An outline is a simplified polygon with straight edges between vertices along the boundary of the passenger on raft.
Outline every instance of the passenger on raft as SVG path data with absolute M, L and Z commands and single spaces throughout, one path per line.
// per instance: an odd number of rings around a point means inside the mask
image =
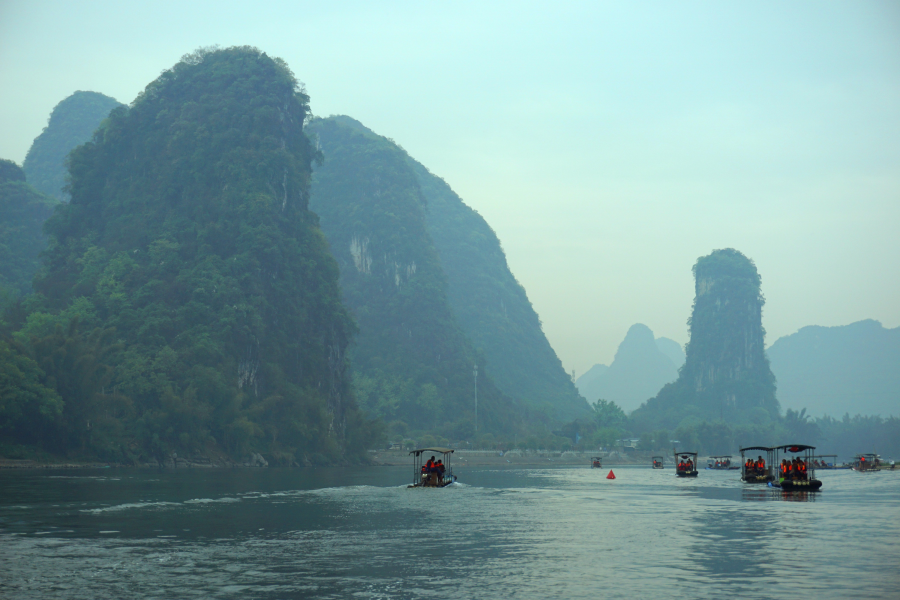
M 445 466 L 442 464 L 442 460 L 435 461 L 435 457 L 433 456 L 421 467 L 422 479 L 435 485 L 442 482 L 445 470 Z
M 797 456 L 789 462 L 785 459 L 783 459 L 780 469 L 782 479 L 798 480 L 808 480 L 807 464 Z

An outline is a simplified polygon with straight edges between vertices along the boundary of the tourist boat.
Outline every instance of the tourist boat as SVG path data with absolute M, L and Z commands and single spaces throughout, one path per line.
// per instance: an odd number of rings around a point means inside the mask
M 664 456 L 654 456 L 650 459 L 652 459 L 652 468 L 657 469 L 664 469 Z
M 861 472 L 873 472 L 877 471 L 880 465 L 880 456 L 873 453 L 859 454 L 855 458 L 852 466 L 853 470 Z
M 698 454 L 695 452 L 675 452 L 676 474 L 679 477 L 695 477 L 699 474 L 696 468 Z M 683 466 L 690 460 L 691 465 L 689 467 Z
M 740 467 L 731 464 L 731 455 L 724 455 L 722 456 L 710 456 L 708 460 L 707 469 L 710 470 L 738 470 Z
M 457 478 L 453 475 L 450 460 L 451 456 L 454 452 L 454 449 L 436 447 L 432 448 L 425 448 L 413 450 L 409 453 L 414 456 L 414 474 L 413 483 L 408 486 L 410 488 L 423 488 L 427 487 L 440 488 L 445 487 L 455 482 Z M 441 454 L 443 458 L 440 459 L 445 469 L 443 474 L 435 472 L 429 472 L 425 466 L 427 460 L 425 456 L 430 453 Z
M 601 457 L 595 456 L 591 458 L 591 468 L 602 468 L 602 462 Z
M 775 480 L 775 451 L 773 448 L 758 446 L 740 448 L 741 458 L 741 480 L 747 483 L 754 483 L 765 484 Z M 758 453 L 761 452 L 766 452 L 763 470 L 761 470 L 756 466 L 756 462 L 762 457 L 762 454 L 757 454 L 757 458 L 755 461 L 752 453 Z M 748 459 L 754 463 L 752 467 L 747 466 Z M 746 453 L 750 453 L 749 457 L 745 458 Z
M 784 478 L 781 473 L 778 473 L 778 479 L 767 484 L 772 487 L 779 487 L 785 491 L 817 491 L 822 487 L 822 482 L 815 478 L 815 464 L 811 461 L 815 447 L 804 445 L 786 445 L 773 448 L 775 452 L 773 469 L 779 469 L 781 458 L 789 459 L 798 458 L 805 463 L 807 471 L 804 478 Z
M 845 464 L 841 465 L 838 464 L 837 459 L 838 455 L 819 455 L 811 457 L 817 469 L 826 470 L 848 469 L 852 467 Z M 826 459 L 831 459 L 830 461 Z

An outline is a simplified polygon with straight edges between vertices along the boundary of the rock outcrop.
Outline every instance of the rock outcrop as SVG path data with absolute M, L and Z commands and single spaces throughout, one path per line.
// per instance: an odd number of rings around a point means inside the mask
M 775 396 L 775 379 L 770 369 L 764 346 L 765 333 L 761 320 L 764 299 L 761 292 L 761 278 L 753 262 L 735 249 L 723 249 L 699 259 L 692 269 L 695 279 L 695 301 L 689 322 L 690 340 L 686 349 L 686 360 L 676 381 L 664 387 L 657 396 L 643 405 L 633 417 L 642 428 L 671 427 L 687 417 L 734 422 L 749 420 L 757 422 L 764 417 L 777 418 L 779 406 Z

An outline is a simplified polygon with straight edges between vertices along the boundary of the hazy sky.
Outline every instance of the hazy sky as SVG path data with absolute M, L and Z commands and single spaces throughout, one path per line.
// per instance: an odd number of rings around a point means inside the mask
M 248 44 L 285 59 L 309 91 L 315 115 L 348 114 L 396 142 L 448 183 L 491 224 L 504 245 L 512 270 L 526 289 L 564 366 L 580 374 L 596 362 L 609 363 L 629 326 L 642 321 L 657 334 L 685 343 L 693 290 L 691 265 L 715 248 L 735 247 L 754 259 L 762 275 L 768 343 L 805 325 L 839 325 L 874 317 L 890 328 L 900 325 L 900 2 L 541 2 L 121 2 L 0 1 L 0 156 L 21 162 L 55 104 L 76 90 L 96 90 L 128 104 L 144 86 L 184 55 L 200 46 Z

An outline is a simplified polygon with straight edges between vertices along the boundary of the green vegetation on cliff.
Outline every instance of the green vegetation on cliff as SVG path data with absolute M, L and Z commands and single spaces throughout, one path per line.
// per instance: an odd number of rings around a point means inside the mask
M 17 351 L 38 366 L 17 358 L 22 376 L 56 391 L 63 405 L 57 417 L 50 397 L 27 426 L 16 428 L 17 442 L 39 444 L 49 451 L 92 453 L 110 460 L 162 459 L 170 453 L 223 450 L 237 456 L 260 450 L 281 463 L 342 460 L 359 454 L 368 442 L 369 426 L 354 406 L 345 353 L 355 328 L 340 301 L 339 270 L 308 203 L 311 163 L 318 155 L 303 131 L 309 100 L 285 64 L 249 47 L 193 52 L 150 84 L 129 108 L 117 107 L 90 141 L 70 154 L 71 202 L 61 206 L 45 226 L 52 242 L 34 287 L 40 293 L 7 314 Z
M 0 159 L 0 307 L 12 297 L 30 293 L 32 289 L 32 280 L 39 266 L 39 254 L 46 246 L 46 237 L 42 230 L 43 222 L 52 214 L 56 201 L 39 193 L 25 182 L 25 173 L 12 161 Z
M 90 140 L 95 130 L 114 108 L 122 106 L 117 100 L 99 93 L 87 91 L 77 91 L 57 104 L 50 116 L 47 125 L 42 132 L 34 141 L 26 156 L 23 167 L 29 183 L 44 194 L 65 201 L 69 199 L 64 190 L 67 172 L 65 162 L 72 149 Z
M 426 224 L 426 200 L 404 150 L 346 116 L 315 120 L 310 127 L 325 156 L 324 164 L 315 170 L 311 206 L 320 215 L 322 228 L 341 267 L 341 283 L 346 304 L 358 320 L 359 336 L 351 354 L 360 406 L 392 423 L 394 431 L 431 431 L 452 439 L 469 438 L 475 431 L 473 366 L 478 362 L 478 432 L 513 432 L 522 422 L 522 410 L 493 385 L 491 368 L 475 353 L 459 328 L 448 303 L 446 277 Z
M 511 272 L 499 240 L 484 218 L 465 204 L 446 182 L 428 171 L 422 164 L 408 158 L 427 202 L 426 222 L 447 278 L 447 295 L 450 306 L 460 327 L 479 353 L 483 355 L 494 382 L 507 395 L 524 400 L 534 409 L 558 421 L 565 421 L 588 413 L 588 405 L 578 392 L 543 332 L 541 323 L 524 290 Z

